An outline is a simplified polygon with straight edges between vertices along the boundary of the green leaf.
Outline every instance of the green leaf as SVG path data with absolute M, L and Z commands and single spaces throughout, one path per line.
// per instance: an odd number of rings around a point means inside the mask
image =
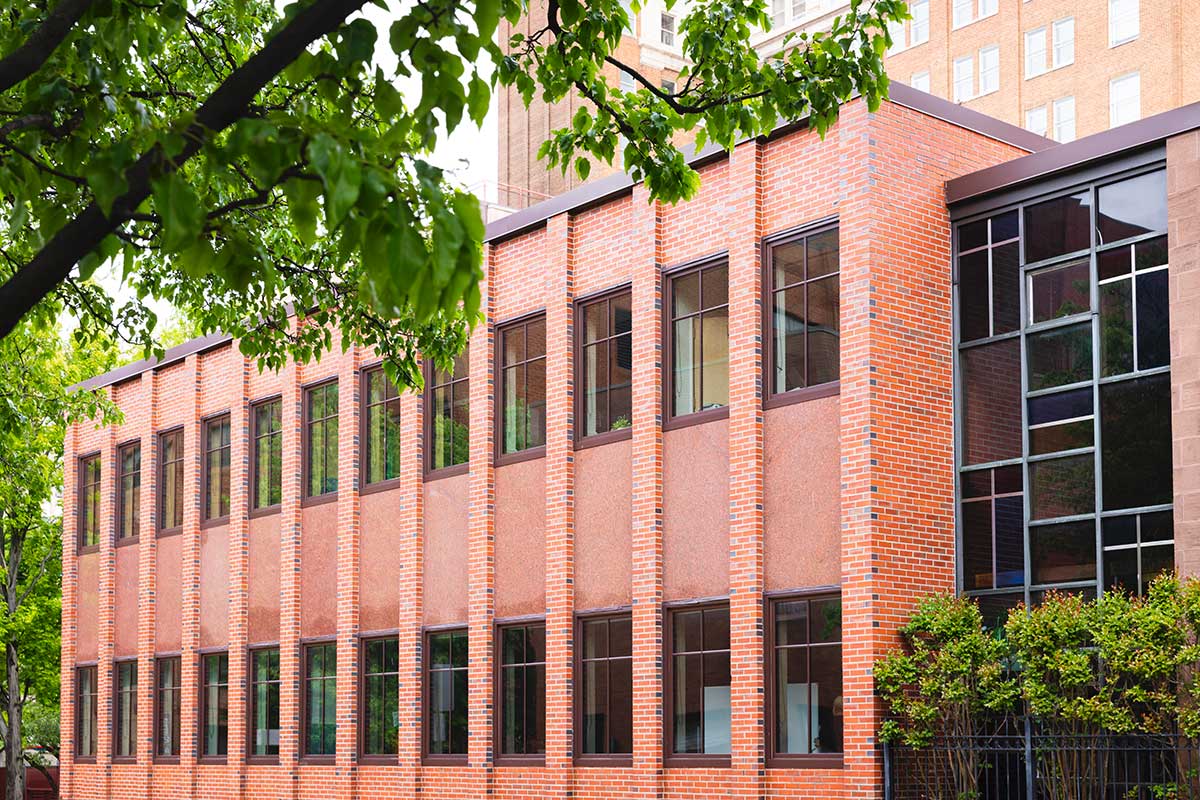
M 203 228 L 205 213 L 195 192 L 179 171 L 173 171 L 151 181 L 155 209 L 162 220 L 161 248 L 167 253 L 178 252 L 193 243 Z
M 482 126 L 490 107 L 491 91 L 489 85 L 477 75 L 473 75 L 469 83 L 467 102 L 469 116 L 477 126 Z
M 297 237 L 302 244 L 311 245 L 316 241 L 318 203 L 322 190 L 322 184 L 317 181 L 293 177 L 284 183 L 283 188 L 290 218 L 294 226 Z
M 358 160 L 346 151 L 341 144 L 330 135 L 323 133 L 314 137 L 308 148 L 309 160 L 324 182 L 326 223 L 330 229 L 335 228 L 345 217 L 358 198 L 361 180 L 361 166 Z

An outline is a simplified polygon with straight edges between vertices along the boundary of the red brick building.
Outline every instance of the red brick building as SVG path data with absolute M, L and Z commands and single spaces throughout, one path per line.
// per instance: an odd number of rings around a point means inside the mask
M 1008 215 L 1051 193 L 1080 196 L 1079 184 L 1098 195 L 1105 210 L 1104 170 L 1158 175 L 1167 164 L 1172 262 L 1171 372 L 1134 347 L 1134 376 L 1169 375 L 1175 391 L 1175 492 L 1181 499 L 1200 486 L 1194 443 L 1200 108 L 1191 108 L 1051 149 L 1051 142 L 908 88 L 873 113 L 851 101 L 824 141 L 801 126 L 694 158 L 704 183 L 695 201 L 672 207 L 650 202 L 624 175 L 603 179 L 498 222 L 489 229 L 483 324 L 453 374 L 432 373 L 425 393 L 396 395 L 376 369 L 375 354 L 338 348 L 317 362 L 261 374 L 222 336 L 168 352 L 162 363 L 136 363 L 88 383 L 104 387 L 126 412 L 122 426 L 75 425 L 66 441 L 67 491 L 64 493 L 63 795 L 71 798 L 876 798 L 882 791 L 871 668 L 919 594 L 958 587 L 994 597 L 999 606 L 1056 582 L 1081 587 L 1086 571 L 1068 560 L 1009 566 L 998 499 L 1013 465 L 1031 487 L 1030 505 L 1072 477 L 1046 478 L 1026 440 L 1048 425 L 1056 443 L 1079 435 L 1075 417 L 1030 423 L 1021 365 L 1046 364 L 1039 377 L 1077 364 L 1057 350 L 1042 359 L 1040 319 L 1014 333 L 1007 314 L 1070 284 L 1004 269 Z M 1001 386 L 977 404 L 956 365 L 990 354 L 1018 392 Z M 1136 231 L 1114 211 L 1121 243 L 1088 239 L 1086 265 L 1123 246 L 1127 255 L 1162 232 Z M 1056 214 L 1071 231 L 1096 195 L 1058 203 Z M 978 334 L 979 273 L 968 270 L 984 252 L 986 334 Z M 1050 317 L 1049 327 L 1068 328 L 1079 312 L 1098 325 L 1097 303 Z M 1023 542 L 1054 517 L 1025 514 Z M 1119 384 L 1117 374 L 1089 375 L 1089 391 Z M 1176 517 L 1182 563 L 1185 534 L 1199 523 Z M 1132 288 L 1151 264 L 1127 267 Z M 1096 537 L 1107 508 L 1090 513 Z M 988 475 L 987 515 L 978 476 Z

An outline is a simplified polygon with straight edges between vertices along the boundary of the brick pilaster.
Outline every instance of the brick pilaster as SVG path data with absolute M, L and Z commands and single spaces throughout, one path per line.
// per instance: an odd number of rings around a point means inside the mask
M 230 490 L 230 511 L 227 535 L 228 591 L 228 682 L 229 686 L 227 763 L 230 767 L 236 798 L 244 797 L 246 789 L 247 715 L 247 662 L 249 597 L 248 592 L 249 553 L 250 460 L 248 382 L 250 363 L 242 356 L 233 361 L 240 370 L 235 382 L 238 390 L 230 411 L 231 453 Z
M 282 461 L 281 504 L 279 528 L 280 542 L 280 620 L 279 624 L 281 688 L 280 693 L 280 746 L 279 761 L 287 776 L 289 792 L 285 796 L 297 797 L 300 748 L 299 734 L 301 721 L 300 648 L 300 600 L 301 516 L 300 503 L 303 478 L 301 474 L 301 398 L 299 370 L 292 361 L 281 371 L 282 381 Z
M 98 785 L 93 788 L 97 797 L 109 798 L 111 794 L 114 706 L 113 677 L 113 664 L 115 629 L 115 576 L 116 562 L 114 546 L 115 538 L 115 492 L 106 489 L 114 483 L 113 477 L 116 469 L 115 440 L 115 427 L 110 427 L 104 433 L 100 456 L 101 470 L 101 490 L 99 524 L 99 576 L 97 643 L 97 681 L 98 699 L 96 757 Z M 104 392 L 111 402 L 113 394 L 109 386 Z
M 416 798 L 421 790 L 422 707 L 424 648 L 422 635 L 423 613 L 424 537 L 423 485 L 424 429 L 422 395 L 410 390 L 401 396 L 401 420 L 400 525 L 402 561 L 397 583 L 399 598 L 398 642 L 399 654 L 399 724 L 400 796 Z
M 359 669 L 357 638 L 359 630 L 360 474 L 359 468 L 360 438 L 360 378 L 358 368 L 359 349 L 353 348 L 342 355 L 338 372 L 339 421 L 338 438 L 337 557 L 337 622 L 336 763 L 337 795 L 348 800 L 355 797 L 358 773 L 359 745 L 358 729 L 359 715 L 357 704 Z
M 142 390 L 149 402 L 147 430 L 143 431 L 140 439 L 141 461 L 139 508 L 138 581 L 138 727 L 137 759 L 145 796 L 149 796 L 153 781 L 155 672 L 157 602 L 156 584 L 157 566 L 157 541 L 155 519 L 158 482 L 158 452 L 156 432 L 158 425 L 158 376 L 154 371 L 141 375 Z
M 77 548 L 79 519 L 77 502 L 79 425 L 68 427 L 64 445 L 64 478 L 62 504 L 62 629 L 60 675 L 60 730 L 62 746 L 60 756 L 60 795 L 71 798 L 75 789 L 76 696 L 76 675 L 78 631 L 78 605 L 79 583 Z
M 201 544 L 200 526 L 202 495 L 201 491 L 202 447 L 200 417 L 201 376 L 198 355 L 190 355 L 187 359 L 188 386 L 194 389 L 188 407 L 184 426 L 183 479 L 182 561 L 181 652 L 180 753 L 179 762 L 186 775 L 190 796 L 195 796 L 197 775 L 196 765 L 199 745 L 199 721 L 198 694 L 194 687 L 199 686 L 200 598 L 200 566 Z

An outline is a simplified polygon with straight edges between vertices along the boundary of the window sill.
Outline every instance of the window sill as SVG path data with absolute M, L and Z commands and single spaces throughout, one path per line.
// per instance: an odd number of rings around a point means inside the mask
M 248 755 L 245 760 L 247 765 L 264 766 L 276 766 L 280 764 L 279 755 Z
M 664 756 L 664 766 L 668 768 L 710 768 L 727 769 L 731 767 L 731 754 L 681 754 L 671 753 Z
M 251 510 L 248 514 L 248 519 L 255 519 L 269 516 L 279 514 L 281 510 L 281 504 L 275 504 L 273 505 Z
M 1140 36 L 1140 32 L 1139 34 L 1116 42 L 1110 41 L 1108 48 L 1112 49 L 1137 41 Z
M 495 461 L 494 466 L 498 467 L 525 461 L 533 460 L 545 457 L 546 453 L 546 449 L 544 445 L 539 446 L 520 451 L 509 453 L 497 454 Z
M 633 763 L 632 754 L 585 754 L 576 756 L 575 761 L 575 766 L 581 768 L 630 768 Z
M 575 446 L 576 451 L 615 442 L 631 439 L 632 435 L 632 426 L 624 428 L 612 430 L 586 436 L 576 441 Z
M 520 767 L 545 767 L 545 755 L 520 755 L 512 754 L 510 755 L 498 755 L 495 759 L 494 763 L 497 768 Z
M 777 754 L 768 758 L 767 765 L 768 769 L 843 769 L 843 755 L 839 753 L 829 753 L 827 754 Z
M 840 395 L 840 380 L 814 386 L 790 390 L 786 392 L 770 395 L 765 398 L 763 403 L 764 409 L 769 409 L 837 395 Z
M 173 756 L 157 755 L 153 757 L 153 763 L 171 765 L 180 763 L 180 758 L 177 754 Z
M 323 505 L 338 501 L 338 491 L 332 491 L 320 495 L 305 497 L 301 500 L 300 508 L 305 508 Z
M 400 762 L 398 755 L 369 755 L 365 754 L 359 756 L 358 763 L 363 766 L 398 766 Z
M 203 530 L 230 524 L 230 515 L 224 515 L 222 516 L 204 520 L 199 527 Z
M 92 545 L 78 546 L 76 552 L 77 556 L 80 556 L 99 552 L 99 544 Z
M 299 760 L 301 764 L 320 766 L 334 766 L 336 762 L 336 755 L 302 755 Z
M 137 763 L 137 758 L 132 756 L 116 756 L 114 755 L 111 760 L 112 765 L 129 765 Z
M 129 546 L 135 546 L 139 544 L 140 539 L 140 535 L 127 536 L 129 537 L 119 538 L 115 543 L 115 547 L 119 548 Z
M 169 528 L 159 528 L 156 533 L 157 538 L 166 538 L 177 535 L 182 534 L 182 526 L 176 526 Z
M 360 492 L 360 496 L 378 493 L 399 488 L 402 481 L 401 477 L 396 477 L 364 485 Z
M 725 405 L 718 408 L 707 409 L 680 416 L 672 416 L 663 423 L 663 431 L 680 429 L 716 420 L 727 419 L 729 415 L 729 406 Z
M 424 477 L 424 482 L 430 482 L 445 478 L 466 474 L 469 472 L 469 462 L 462 463 L 426 471 Z
M 456 767 L 467 766 L 469 763 L 469 758 L 466 754 L 442 755 L 433 755 L 425 754 L 422 759 L 422 766 L 443 767 Z
M 96 756 L 93 755 L 89 756 L 80 756 L 76 755 L 74 759 L 76 764 L 96 764 L 97 762 Z
M 197 759 L 197 763 L 200 765 L 213 765 L 220 766 L 228 764 L 228 756 L 202 756 Z

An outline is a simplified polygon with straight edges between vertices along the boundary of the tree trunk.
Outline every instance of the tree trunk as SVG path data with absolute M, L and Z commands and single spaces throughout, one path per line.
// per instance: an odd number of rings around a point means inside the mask
M 7 800 L 24 800 L 26 785 L 25 767 L 22 742 L 22 721 L 23 711 L 17 650 L 10 642 L 5 649 L 7 696 L 7 724 L 5 734 L 6 786 L 5 796 Z

